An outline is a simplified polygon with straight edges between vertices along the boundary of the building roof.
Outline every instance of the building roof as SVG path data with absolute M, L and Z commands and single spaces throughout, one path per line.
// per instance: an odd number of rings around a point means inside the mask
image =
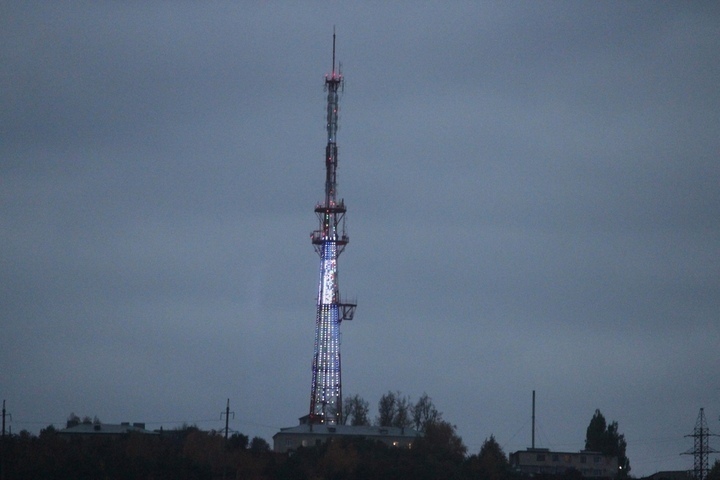
M 514 455 L 522 453 L 531 453 L 569 455 L 587 455 L 604 456 L 608 456 L 612 457 L 616 455 L 606 455 L 601 452 L 590 450 L 583 450 L 571 452 L 569 451 L 551 450 L 548 448 L 528 448 L 525 450 L 519 450 L 515 452 L 511 452 L 511 455 Z
M 132 432 L 146 434 L 155 434 L 157 433 L 145 429 L 145 424 L 141 423 L 130 424 L 130 423 L 113 424 L 99 423 L 81 423 L 61 430 L 57 433 L 71 435 L 75 434 L 90 435 L 116 435 L 132 433 Z
M 692 477 L 691 473 L 687 470 L 682 470 L 680 471 L 660 471 L 653 474 L 644 478 L 655 480 L 687 480 Z
M 403 437 L 414 438 L 422 434 L 418 431 L 412 428 L 390 427 L 368 426 L 333 425 L 321 424 L 302 424 L 293 427 L 281 428 L 280 432 L 276 433 L 273 437 L 284 434 L 306 434 L 336 436 L 360 436 L 368 438 L 379 437 Z

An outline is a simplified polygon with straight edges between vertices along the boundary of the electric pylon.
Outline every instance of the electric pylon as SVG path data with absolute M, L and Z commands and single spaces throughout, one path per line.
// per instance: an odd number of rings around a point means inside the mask
M 342 391 L 339 325 L 344 320 L 352 320 L 356 303 L 342 303 L 339 293 L 337 259 L 349 241 L 345 231 L 345 218 L 346 208 L 342 199 L 338 201 L 336 177 L 338 153 L 336 139 L 338 123 L 339 93 L 343 85 L 343 78 L 341 72 L 335 70 L 335 33 L 333 33 L 333 53 L 331 73 L 325 76 L 325 90 L 327 94 L 327 142 L 325 154 L 326 175 L 324 201 L 316 205 L 315 211 L 319 220 L 319 228 L 311 233 L 311 241 L 320 258 L 320 274 L 317 300 L 316 323 L 309 418 L 310 423 L 324 423 L 333 424 L 342 422 Z
M 683 454 L 690 454 L 694 455 L 694 466 L 691 474 L 694 480 L 705 480 L 709 470 L 708 454 L 718 452 L 709 446 L 709 437 L 718 435 L 711 434 L 705 420 L 704 409 L 700 408 L 693 434 L 684 436 L 694 438 L 694 447 Z

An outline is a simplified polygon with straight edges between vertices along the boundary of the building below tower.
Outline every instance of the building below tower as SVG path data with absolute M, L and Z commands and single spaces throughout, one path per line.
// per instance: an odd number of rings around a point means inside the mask
M 318 446 L 340 438 L 362 438 L 383 443 L 391 447 L 404 448 L 412 448 L 412 444 L 421 434 L 416 430 L 409 428 L 370 426 L 359 426 L 316 424 L 308 422 L 306 417 L 300 419 L 300 425 L 293 427 L 283 428 L 273 436 L 273 447 L 275 452 L 284 453 L 290 453 L 302 447 L 311 447 Z

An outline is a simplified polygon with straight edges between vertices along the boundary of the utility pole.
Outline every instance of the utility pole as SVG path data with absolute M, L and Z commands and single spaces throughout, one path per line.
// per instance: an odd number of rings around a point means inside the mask
M 532 393 L 532 441 L 531 445 L 533 450 L 535 447 L 535 390 L 533 390 Z
M 7 401 L 3 400 L 2 415 L 2 435 L 0 438 L 0 480 L 5 480 L 5 444 L 6 422 L 6 416 L 10 416 L 11 419 L 13 417 L 6 412 L 6 402 Z
M 231 414 L 233 415 L 233 419 L 235 418 L 235 414 L 234 412 L 230 412 L 229 405 L 229 398 L 227 399 L 226 410 L 223 412 L 221 412 L 221 419 L 224 414 L 225 416 L 225 438 L 226 442 L 228 440 L 229 422 L 229 415 Z
M 709 446 L 709 437 L 718 435 L 711 434 L 705 420 L 704 409 L 700 408 L 693 434 L 684 436 L 694 438 L 694 448 L 682 454 L 690 454 L 694 455 L 694 467 L 691 472 L 694 480 L 705 480 L 709 470 L 708 457 L 709 453 L 717 453 L 718 451 Z

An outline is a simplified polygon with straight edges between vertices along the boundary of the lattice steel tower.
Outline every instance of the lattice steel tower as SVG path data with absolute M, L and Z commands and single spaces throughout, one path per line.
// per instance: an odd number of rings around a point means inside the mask
M 325 90 L 327 94 L 327 144 L 325 154 L 326 175 L 324 201 L 316 205 L 315 211 L 319 221 L 319 229 L 312 232 L 311 237 L 312 243 L 320 258 L 320 270 L 317 301 L 316 323 L 309 418 L 310 423 L 323 423 L 334 424 L 342 421 L 342 392 L 339 324 L 344 320 L 352 320 L 357 303 L 342 303 L 339 292 L 337 259 L 349 241 L 345 231 L 345 218 L 346 208 L 342 199 L 338 201 L 336 176 L 337 164 L 337 142 L 339 93 L 343 85 L 343 78 L 341 72 L 335 70 L 335 33 L 333 33 L 333 53 L 331 73 L 325 76 Z
M 694 480 L 705 480 L 709 470 L 708 454 L 718 452 L 709 445 L 709 438 L 718 435 L 711 434 L 707 425 L 704 414 L 704 409 L 700 408 L 693 434 L 684 436 L 694 438 L 694 447 L 683 454 L 694 455 L 694 469 L 690 472 Z

